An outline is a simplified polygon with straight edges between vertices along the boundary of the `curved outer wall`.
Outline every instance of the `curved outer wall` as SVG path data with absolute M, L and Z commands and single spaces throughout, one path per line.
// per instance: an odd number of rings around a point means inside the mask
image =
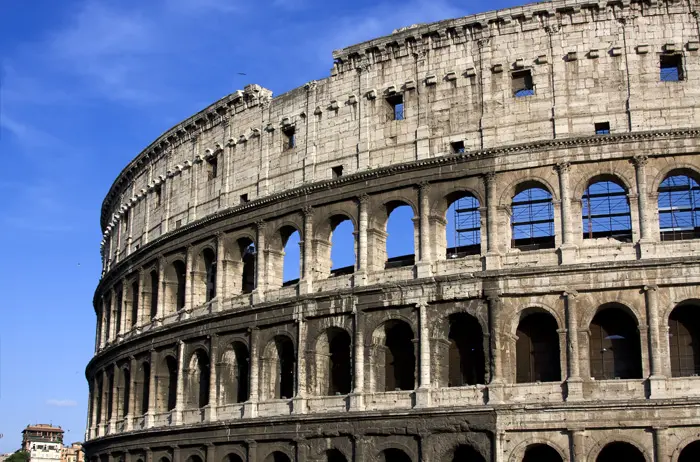
M 331 76 L 272 99 L 271 91 L 253 84 L 224 98 L 162 135 L 126 167 L 111 188 L 101 209 L 103 274 L 93 301 L 97 315 L 96 352 L 87 369 L 91 400 L 85 446 L 89 460 L 177 461 L 398 460 L 398 450 L 412 461 L 452 461 L 469 451 L 493 461 L 520 461 L 539 444 L 549 445 L 551 460 L 593 461 L 623 445 L 647 461 L 688 461 L 692 443 L 700 437 L 700 353 L 685 349 L 673 336 L 699 340 L 700 318 L 692 311 L 700 297 L 699 232 L 671 232 L 662 222 L 669 210 L 659 206 L 668 177 L 700 178 L 700 81 L 698 1 L 684 2 L 547 2 L 403 29 L 388 36 L 336 51 Z M 587 186 L 600 180 L 617 184 L 629 209 L 629 228 L 623 237 L 591 235 L 585 224 Z M 533 186 L 549 192 L 553 237 L 522 246 L 513 230 L 519 194 Z M 476 249 L 448 258 L 445 230 L 449 203 L 467 193 L 478 201 Z M 386 218 L 399 203 L 414 210 L 415 256 L 386 264 Z M 340 219 L 349 219 L 355 231 L 355 266 L 331 273 L 331 234 Z M 296 229 L 301 236 L 301 280 L 283 285 L 281 267 L 287 235 Z M 660 62 L 678 63 L 681 81 L 660 81 Z M 453 371 L 473 360 L 477 384 L 461 383 Z M 478 339 L 469 348 L 482 352 L 482 362 L 461 356 L 460 338 Z M 534 84 L 526 96 L 513 95 L 528 72 Z M 404 116 L 396 118 L 391 105 L 401 96 Z

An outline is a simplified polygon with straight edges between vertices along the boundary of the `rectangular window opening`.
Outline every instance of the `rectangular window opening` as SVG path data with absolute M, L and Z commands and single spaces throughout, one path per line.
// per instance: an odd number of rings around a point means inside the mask
M 512 83 L 513 93 L 515 97 L 521 97 L 530 96 L 534 95 L 534 84 L 531 72 L 528 68 L 527 70 L 516 71 L 511 74 L 512 78 Z
M 600 122 L 594 124 L 595 132 L 596 135 L 609 135 L 610 133 L 610 123 L 608 122 Z
M 211 180 L 217 177 L 218 171 L 218 160 L 216 157 L 212 157 L 207 160 L 207 172 L 208 180 Z
M 682 55 L 678 54 L 672 54 L 668 55 L 660 55 L 660 81 L 671 81 L 671 82 L 684 80 L 682 61 Z
M 464 141 L 460 140 L 461 141 L 455 141 L 450 143 L 451 147 L 453 153 L 463 153 L 465 152 L 465 148 Z
M 248 194 L 247 193 L 245 194 L 240 195 L 240 203 L 243 204 L 249 202 Z
M 161 185 L 157 185 L 154 190 L 155 194 L 155 207 L 160 207 L 162 199 L 162 190 Z
M 182 220 L 181 219 L 176 221 L 175 226 L 176 229 L 180 228 L 182 224 Z
M 289 150 L 294 148 L 296 144 L 295 135 L 295 127 L 291 127 L 283 128 L 282 132 L 284 137 L 284 150 Z
M 341 165 L 339 166 L 332 167 L 332 178 L 335 179 L 341 177 L 343 173 L 343 166 Z
M 388 120 L 393 120 L 397 121 L 404 120 L 404 105 L 403 94 L 397 93 L 386 98 L 386 102 L 388 103 L 390 110 L 388 116 Z

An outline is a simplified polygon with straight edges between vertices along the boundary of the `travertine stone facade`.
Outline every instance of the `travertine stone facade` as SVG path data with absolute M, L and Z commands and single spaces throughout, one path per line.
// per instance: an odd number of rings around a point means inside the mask
M 394 34 L 335 52 L 331 76 L 272 99 L 271 91 L 252 84 L 226 97 L 162 135 L 123 170 L 103 203 L 103 275 L 93 299 L 97 315 L 96 353 L 86 370 L 91 396 L 85 449 L 89 460 L 176 461 L 530 461 L 535 460 L 684 462 L 700 458 L 700 259 L 700 32 L 697 0 L 645 2 L 546 2 L 398 30 Z M 386 223 L 394 209 L 403 204 L 413 209 L 415 255 L 388 260 Z M 477 239 L 470 248 L 448 248 L 449 206 L 465 196 L 473 200 Z M 331 237 L 339 222 L 350 220 L 354 231 L 355 265 L 338 271 L 330 261 Z M 300 280 L 283 282 L 285 244 L 294 231 L 300 234 Z M 616 200 L 615 211 L 592 210 L 592 204 Z M 601 217 L 616 225 L 606 231 L 598 227 Z

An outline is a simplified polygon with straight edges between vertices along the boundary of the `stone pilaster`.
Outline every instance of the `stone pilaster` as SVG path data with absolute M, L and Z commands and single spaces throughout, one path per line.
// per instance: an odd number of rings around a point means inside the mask
M 155 350 L 150 351 L 149 369 L 150 367 L 149 385 L 148 408 L 145 419 L 145 428 L 151 428 L 154 424 L 154 417 L 156 413 L 156 382 L 157 380 L 156 375 L 158 356 Z
M 136 381 L 135 383 L 136 372 L 138 367 L 136 359 L 134 356 L 130 357 L 129 372 L 129 391 L 128 408 L 124 410 L 125 414 L 125 431 L 131 431 L 133 428 L 133 418 L 136 413 L 135 412 L 136 406 L 135 399 Z
M 159 281 L 158 288 L 159 290 L 157 304 L 157 309 L 156 322 L 162 321 L 165 313 L 165 296 L 166 292 L 165 269 L 165 260 L 163 256 L 158 259 L 158 275 Z
M 490 367 L 491 373 L 491 378 L 488 389 L 488 400 L 490 404 L 497 404 L 503 402 L 504 383 L 503 374 L 502 341 L 500 337 L 500 313 L 502 310 L 502 300 L 497 292 L 490 292 L 485 294 L 487 299 L 490 336 L 490 355 L 491 363 Z
M 567 334 L 567 388 L 566 401 L 577 401 L 583 399 L 583 387 L 582 380 L 580 376 L 580 365 L 578 319 L 578 292 L 572 290 L 563 293 L 563 299 L 566 310 Z
M 259 364 L 258 343 L 259 329 L 256 327 L 252 327 L 249 332 L 250 356 L 250 373 L 249 377 L 250 385 L 249 387 L 250 393 L 249 401 L 244 404 L 244 417 L 257 417 L 257 404 L 259 400 Z
M 671 456 L 669 453 L 668 443 L 669 439 L 669 432 L 667 427 L 653 427 L 654 442 L 655 462 L 668 462 L 671 460 Z
M 368 215 L 369 195 L 363 194 L 357 199 L 358 207 L 358 229 L 357 233 L 358 251 L 358 257 L 357 268 L 354 277 L 354 281 L 355 285 L 364 285 L 367 283 L 368 261 L 368 235 L 367 231 L 368 227 Z
M 586 434 L 584 429 L 579 428 L 569 429 L 569 435 L 572 454 L 572 462 L 584 462 L 586 459 Z
M 257 462 L 257 442 L 253 440 L 248 440 L 246 441 L 247 453 L 247 462 Z
M 419 259 L 416 265 L 418 277 L 428 277 L 432 275 L 432 256 L 430 250 L 430 224 L 429 220 L 430 212 L 430 183 L 424 182 L 418 186 L 419 198 L 419 250 L 418 255 Z
M 635 167 L 638 197 L 637 198 L 639 214 L 639 221 L 640 239 L 638 243 L 640 256 L 642 258 L 655 256 L 653 240 L 651 234 L 651 219 L 652 211 L 649 210 L 649 197 L 647 189 L 646 172 L 646 166 L 648 162 L 647 156 L 642 155 L 640 156 L 635 156 L 632 161 Z
M 181 339 L 178 343 L 178 365 L 176 391 L 176 404 L 173 412 L 172 419 L 173 424 L 180 424 L 182 421 L 182 415 L 185 403 L 184 402 L 185 397 L 184 394 L 184 366 L 185 344 Z
M 420 365 L 420 375 L 419 386 L 416 392 L 416 407 L 425 407 L 430 406 L 431 368 L 430 339 L 428 320 L 428 307 L 427 303 L 417 303 L 419 318 L 419 329 Z
M 209 358 L 210 365 L 209 400 L 207 421 L 215 421 L 217 417 L 218 402 L 217 389 L 218 371 L 216 365 L 218 362 L 218 336 L 214 334 L 209 337 L 210 349 L 210 360 Z
M 188 245 L 186 252 L 186 268 L 185 275 L 186 273 L 185 284 L 185 305 L 182 309 L 185 311 L 190 311 L 195 307 L 194 292 L 193 288 L 195 272 L 194 271 L 194 261 L 195 257 L 194 252 L 194 246 Z
M 307 392 L 306 377 L 306 358 L 305 354 L 306 350 L 307 326 L 303 316 L 303 306 L 298 306 L 297 333 L 297 353 L 296 376 L 296 392 L 293 404 L 293 412 L 301 414 L 306 413 L 306 402 L 305 400 Z
M 665 396 L 664 356 L 662 349 L 658 311 L 658 287 L 654 285 L 648 285 L 643 288 L 645 295 L 648 323 L 648 342 L 649 346 L 650 378 L 651 398 L 659 398 Z
M 264 295 L 267 288 L 267 274 L 265 270 L 265 253 L 266 247 L 265 236 L 266 224 L 263 220 L 256 223 L 257 234 L 256 251 L 256 262 L 255 269 L 256 287 L 254 291 L 254 300 L 256 303 L 264 301 Z
M 305 207 L 303 211 L 303 224 L 304 224 L 302 247 L 302 268 L 300 290 L 304 293 L 309 293 L 313 292 L 313 262 L 314 258 L 313 245 L 313 211 L 312 207 Z
M 485 256 L 486 269 L 500 269 L 500 254 L 498 248 L 497 238 L 498 234 L 498 220 L 497 216 L 498 212 L 496 193 L 496 175 L 493 173 L 486 173 L 483 177 L 486 192 L 487 226 L 487 252 Z
M 355 410 L 360 410 L 364 409 L 364 402 L 363 398 L 364 386 L 364 337 L 362 328 L 361 311 L 355 308 L 353 320 L 354 334 L 354 352 L 353 371 L 354 375 L 353 380 L 353 391 L 350 397 L 350 407 Z
M 571 212 L 571 199 L 570 182 L 569 178 L 570 174 L 570 162 L 563 162 L 556 165 L 556 169 L 558 173 L 560 190 L 561 206 L 562 242 L 560 249 L 560 258 L 562 264 L 572 263 L 576 261 L 577 246 L 573 243 L 573 220 Z

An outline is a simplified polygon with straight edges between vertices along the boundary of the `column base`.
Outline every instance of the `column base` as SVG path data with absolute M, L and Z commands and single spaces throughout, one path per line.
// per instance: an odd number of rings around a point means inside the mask
M 642 259 L 645 258 L 652 258 L 656 256 L 656 243 L 648 239 L 640 239 L 637 243 L 638 258 Z
M 432 276 L 432 263 L 424 261 L 420 261 L 415 264 L 416 270 L 416 276 L 419 278 L 426 278 Z
M 144 423 L 144 427 L 147 428 L 152 428 L 154 425 L 155 421 L 155 417 L 153 413 L 148 412 L 145 414 Z
M 300 295 L 305 294 L 309 294 L 313 292 L 313 285 L 311 280 L 309 279 L 301 279 L 298 284 L 298 294 Z
M 487 252 L 484 256 L 485 270 L 496 270 L 501 268 L 501 255 L 496 252 Z
M 566 396 L 565 401 L 570 402 L 583 400 L 583 380 L 579 377 L 571 377 L 566 380 Z
M 349 406 L 350 410 L 359 411 L 364 410 L 365 405 L 364 404 L 364 396 L 362 392 L 352 393 L 348 395 L 349 402 Z
M 303 397 L 296 397 L 292 399 L 292 414 L 306 414 L 307 410 L 307 406 L 306 399 Z
M 107 426 L 107 432 L 108 434 L 112 434 L 116 432 L 117 427 L 116 422 L 115 420 L 110 420 L 110 421 Z
M 368 279 L 367 274 L 366 272 L 361 270 L 362 271 L 358 271 L 353 274 L 353 286 L 357 287 L 358 286 L 364 286 L 368 284 Z
M 222 304 L 218 297 L 211 301 L 211 302 L 209 306 L 209 313 L 215 313 L 221 311 L 221 306 Z
M 571 244 L 563 244 L 558 248 L 560 260 L 559 264 L 571 264 L 576 263 L 578 255 L 578 246 Z
M 488 386 L 488 404 L 501 404 L 505 402 L 505 384 L 501 381 L 492 381 Z
M 125 432 L 132 431 L 133 429 L 133 417 L 130 415 L 126 415 L 124 419 L 124 430 Z
M 171 410 L 170 421 L 171 425 L 177 425 L 182 424 L 183 420 L 182 415 L 182 410 L 173 410 L 172 412 Z
M 264 296 L 264 291 L 257 288 L 256 287 L 251 294 L 252 302 L 253 305 L 260 304 L 260 303 L 264 302 L 265 297 Z
M 243 417 L 246 418 L 253 418 L 257 417 L 258 413 L 258 406 L 257 402 L 253 402 L 249 401 L 243 404 Z
M 215 421 L 217 418 L 217 410 L 216 406 L 214 406 L 208 405 L 204 410 L 204 420 L 210 422 Z
M 666 376 L 653 375 L 648 378 L 649 386 L 649 397 L 653 399 L 666 398 L 668 394 L 666 384 Z
M 429 388 L 419 388 L 414 391 L 415 400 L 414 407 L 419 408 L 431 407 L 431 392 Z

